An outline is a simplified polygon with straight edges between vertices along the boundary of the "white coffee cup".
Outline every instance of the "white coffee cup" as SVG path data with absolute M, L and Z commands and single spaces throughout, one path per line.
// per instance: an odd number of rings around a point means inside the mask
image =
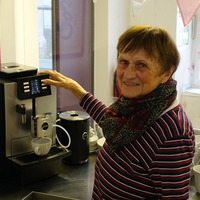
M 195 165 L 193 168 L 195 180 L 195 187 L 198 193 L 200 193 L 200 165 Z
M 34 151 L 36 155 L 41 156 L 47 155 L 49 152 L 51 147 L 52 141 L 50 138 L 46 137 L 41 137 L 43 138 L 36 138 L 32 139 L 31 143 L 32 145 L 33 151 Z
M 199 152 L 198 151 L 194 153 L 193 162 L 194 160 L 194 165 L 200 164 L 199 163 Z
M 200 144 L 200 142 L 197 142 L 195 146 L 195 152 L 199 152 Z

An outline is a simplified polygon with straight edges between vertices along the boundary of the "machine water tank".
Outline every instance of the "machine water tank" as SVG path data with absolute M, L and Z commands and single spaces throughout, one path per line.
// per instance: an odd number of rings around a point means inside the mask
M 68 157 L 63 159 L 63 162 L 67 164 L 80 164 L 84 163 L 88 161 L 89 151 L 89 121 L 90 117 L 86 112 L 78 111 L 65 111 L 67 112 L 62 112 L 59 116 L 60 121 L 60 125 L 65 128 L 68 132 L 71 138 L 71 144 L 68 149 L 72 151 L 71 156 Z M 68 138 L 66 134 L 65 135 L 61 129 L 57 131 L 57 134 L 61 143 L 64 145 L 68 145 Z

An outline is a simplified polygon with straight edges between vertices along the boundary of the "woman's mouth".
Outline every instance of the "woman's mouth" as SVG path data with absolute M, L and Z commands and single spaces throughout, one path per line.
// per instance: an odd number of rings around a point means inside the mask
M 123 83 L 126 85 L 134 86 L 138 85 L 138 84 L 126 82 Z

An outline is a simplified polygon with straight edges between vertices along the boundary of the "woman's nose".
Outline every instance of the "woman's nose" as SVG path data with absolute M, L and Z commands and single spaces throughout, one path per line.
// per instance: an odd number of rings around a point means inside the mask
M 124 76 L 127 78 L 135 78 L 136 76 L 136 69 L 135 64 L 129 64 L 129 65 L 126 69 L 124 73 Z

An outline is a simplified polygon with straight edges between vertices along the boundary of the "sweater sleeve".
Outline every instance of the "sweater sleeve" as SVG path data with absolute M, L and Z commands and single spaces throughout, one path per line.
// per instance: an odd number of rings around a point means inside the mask
M 148 152 L 148 157 L 151 157 L 153 160 L 146 159 L 145 162 L 147 164 L 149 160 L 148 172 L 154 186 L 157 197 L 165 200 L 176 199 L 187 199 L 189 193 L 190 173 L 191 165 L 195 148 L 195 138 L 191 123 L 190 122 L 180 107 L 177 112 L 173 111 L 169 112 L 159 119 L 149 131 L 149 135 L 148 140 L 149 144 L 153 144 L 144 152 Z M 155 130 L 158 134 L 155 134 Z
M 96 122 L 96 123 L 100 124 L 99 123 L 103 118 L 103 116 L 106 110 L 107 110 L 107 106 L 101 102 L 101 101 L 96 98 L 90 93 L 86 93 L 81 99 L 80 102 L 80 106 L 93 118 Z
M 167 141 L 163 145 L 159 150 L 158 153 L 149 170 L 149 174 L 154 184 L 155 190 L 159 197 L 166 200 L 171 199 L 187 199 L 189 191 L 190 175 L 191 164 L 193 155 L 193 145 L 190 138 L 184 136 L 180 136 Z

